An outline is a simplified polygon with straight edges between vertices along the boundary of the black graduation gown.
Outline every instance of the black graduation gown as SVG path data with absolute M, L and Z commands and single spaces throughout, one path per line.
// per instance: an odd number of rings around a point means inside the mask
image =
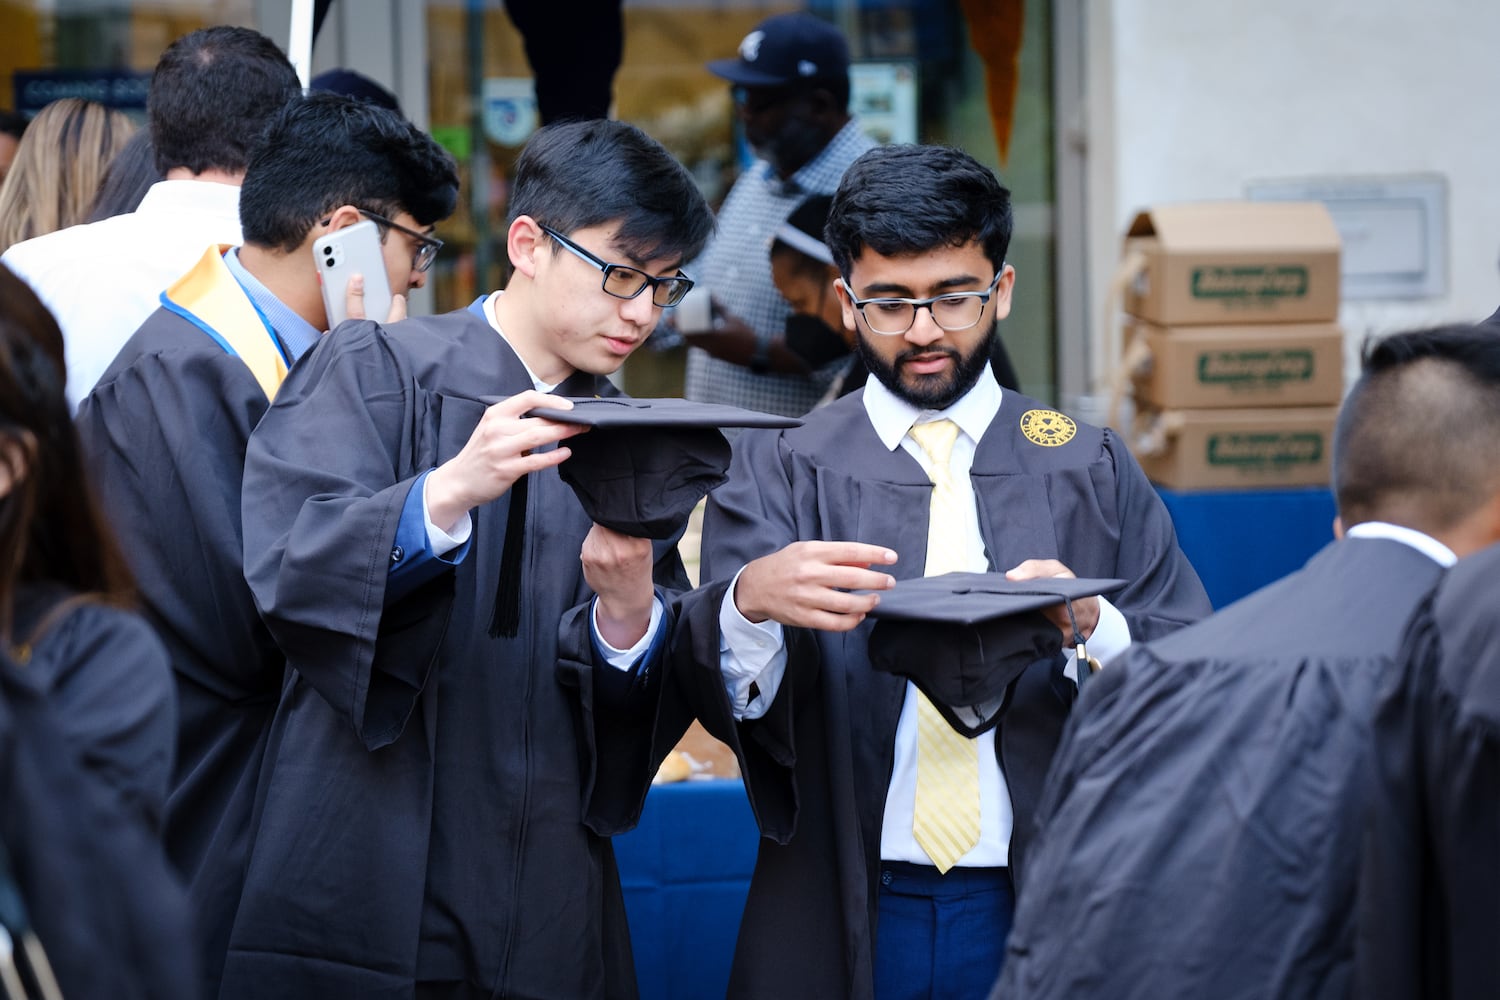
M 285 661 L 260 619 L 244 579 L 240 505 L 244 453 L 250 432 L 270 405 L 265 393 L 244 363 L 183 316 L 162 307 L 130 339 L 81 406 L 75 420 L 106 509 L 136 577 L 148 618 L 169 650 L 176 683 L 179 712 L 177 764 L 167 808 L 165 839 L 171 859 L 188 880 L 204 952 L 205 993 L 214 993 L 248 853 L 256 778 L 284 672 Z
M 601 664 L 596 685 L 579 553 L 590 522 L 554 468 L 529 476 L 520 629 L 513 639 L 489 635 L 510 494 L 477 509 L 468 557 L 398 600 L 386 601 L 398 519 L 416 476 L 458 453 L 486 408 L 480 397 L 506 396 L 532 387 L 522 363 L 479 314 L 466 311 L 394 325 L 346 323 L 297 364 L 250 442 L 245 478 L 246 574 L 291 668 L 266 755 L 255 843 L 224 977 L 223 997 L 412 997 L 416 981 L 456 981 L 458 993 L 515 997 L 634 997 L 636 989 L 622 897 L 610 842 L 580 821 L 619 792 L 636 804 L 649 786 L 652 709 L 659 685 Z M 606 379 L 577 374 L 557 389 L 564 395 L 616 395 Z M 686 582 L 674 544 L 659 548 L 658 580 L 679 586 Z
M 151 628 L 136 614 L 89 600 L 80 600 L 60 584 L 22 584 L 15 597 L 13 635 L 27 643 L 22 668 L 32 682 L 46 692 L 60 729 L 76 752 L 83 767 L 97 777 L 101 786 L 115 791 L 126 810 L 140 818 L 146 830 L 159 832 L 173 767 L 176 738 L 175 697 L 167 654 Z
M 103 783 L 103 775 L 80 767 L 73 737 L 66 735 L 52 694 L 35 682 L 45 679 L 0 658 L 0 841 L 31 925 L 48 956 L 63 995 L 73 1000 L 188 1000 L 199 997 L 187 904 L 155 835 L 136 809 L 124 807 L 115 789 Z
M 1384 695 L 1375 721 L 1376 777 L 1360 886 L 1356 995 L 1361 997 L 1424 1000 L 1500 996 L 1500 725 L 1500 545 L 1461 560 L 1412 621 L 1402 651 L 1399 675 Z
M 1362 811 L 1368 799 L 1371 718 L 1378 685 L 1388 682 L 1404 623 L 1443 571 L 1432 559 L 1399 541 L 1354 538 L 1326 546 L 1301 570 L 1247 597 L 1198 625 L 1151 644 L 1134 646 L 1087 685 L 1058 752 L 1038 814 L 1038 834 L 995 996 L 1010 998 L 1341 997 L 1350 995 Z
M 717 671 L 717 614 L 727 580 L 744 564 L 797 540 L 851 540 L 888 546 L 900 555 L 892 570 L 897 577 L 920 576 L 924 566 L 931 483 L 914 458 L 879 442 L 859 391 L 812 413 L 802 427 L 776 432 L 745 432 L 737 441 L 731 480 L 711 496 L 704 523 L 703 578 L 721 581 L 685 609 L 681 640 L 715 668 L 696 673 L 702 703 L 717 689 L 721 710 L 705 713 L 704 724 L 738 749 L 763 837 L 740 932 L 729 993 L 746 997 L 867 997 L 871 994 L 880 833 L 905 680 L 871 670 L 865 648 L 870 622 L 845 635 L 788 628 L 788 671 L 768 716 L 734 728 Z M 1169 515 L 1120 440 L 1108 431 L 1081 424 L 1072 440 L 1060 447 L 1033 446 L 1018 430 L 1021 414 L 1044 405 L 1008 391 L 994 420 L 978 444 L 971 475 L 990 567 L 1003 570 L 1028 558 L 1057 558 L 1081 576 L 1123 578 L 1132 582 L 1111 598 L 1138 638 L 1156 637 L 1209 613 L 1210 604 L 1200 582 L 1178 547 Z M 1027 851 L 1026 824 L 1074 694 L 1060 658 L 1032 666 L 1017 682 L 995 744 L 1017 818 L 1010 854 L 1013 873 L 1023 878 Z

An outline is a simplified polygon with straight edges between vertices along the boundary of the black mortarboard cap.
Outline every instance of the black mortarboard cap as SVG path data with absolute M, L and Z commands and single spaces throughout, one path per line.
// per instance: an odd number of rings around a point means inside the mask
M 1051 578 L 1013 581 L 998 573 L 951 573 L 936 576 L 901 580 L 890 590 L 879 593 L 879 603 L 868 613 L 877 620 L 868 641 L 869 656 L 874 669 L 907 677 L 923 692 L 955 730 L 971 739 L 996 725 L 1005 710 L 1011 684 L 1034 662 L 1057 656 L 1063 647 L 1063 633 L 1040 612 L 1045 607 L 1119 589 L 1126 581 L 1114 579 Z
M 720 427 L 791 427 L 800 425 L 801 420 L 732 406 L 667 398 L 609 398 L 573 398 L 572 410 L 535 409 L 526 414 L 561 422 L 587 425 L 592 429 L 565 442 L 573 454 L 559 467 L 559 475 L 570 485 L 593 522 L 637 538 L 667 539 L 682 529 L 697 502 L 726 479 L 732 451 Z

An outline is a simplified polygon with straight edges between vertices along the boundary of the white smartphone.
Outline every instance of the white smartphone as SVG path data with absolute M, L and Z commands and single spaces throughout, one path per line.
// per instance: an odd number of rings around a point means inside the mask
M 383 323 L 389 315 L 392 298 L 377 225 L 367 219 L 317 238 L 312 246 L 330 331 L 348 318 L 346 296 L 347 286 L 351 275 L 358 274 L 364 278 L 364 309 L 366 318 Z

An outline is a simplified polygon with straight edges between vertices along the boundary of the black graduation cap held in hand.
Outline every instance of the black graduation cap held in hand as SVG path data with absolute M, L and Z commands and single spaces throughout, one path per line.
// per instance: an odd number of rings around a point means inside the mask
M 571 486 L 592 521 L 628 536 L 667 540 L 682 529 L 696 504 L 726 479 L 732 451 L 719 427 L 794 427 L 802 421 L 727 405 L 693 402 L 682 399 L 611 397 L 607 398 L 572 398 L 572 410 L 536 408 L 526 415 L 589 426 L 591 430 L 566 441 L 572 455 L 558 467 L 560 477 Z
M 1013 581 L 998 573 L 953 573 L 898 581 L 891 590 L 882 592 L 870 616 L 877 619 L 868 641 L 869 659 L 876 670 L 907 677 L 925 694 L 953 729 L 971 739 L 995 726 L 1004 711 L 1011 683 L 1035 661 L 1054 658 L 1063 647 L 1063 634 L 1040 610 L 1046 607 L 1111 591 L 1126 585 L 1124 579 L 1049 578 Z M 1080 675 L 1089 668 L 1080 662 Z

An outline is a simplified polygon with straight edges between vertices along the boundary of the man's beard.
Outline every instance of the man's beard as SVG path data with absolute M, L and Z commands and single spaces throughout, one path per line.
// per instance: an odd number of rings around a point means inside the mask
M 995 339 L 998 335 L 998 326 L 992 323 L 988 334 L 966 355 L 951 347 L 941 346 L 912 347 L 902 352 L 889 362 L 868 346 L 867 338 L 877 335 L 861 333 L 856 339 L 857 352 L 870 372 L 897 397 L 920 409 L 941 410 L 953 404 L 972 388 L 988 366 Z M 954 360 L 953 366 L 944 373 L 928 375 L 913 375 L 902 372 L 903 363 L 915 357 L 937 353 L 946 354 Z

